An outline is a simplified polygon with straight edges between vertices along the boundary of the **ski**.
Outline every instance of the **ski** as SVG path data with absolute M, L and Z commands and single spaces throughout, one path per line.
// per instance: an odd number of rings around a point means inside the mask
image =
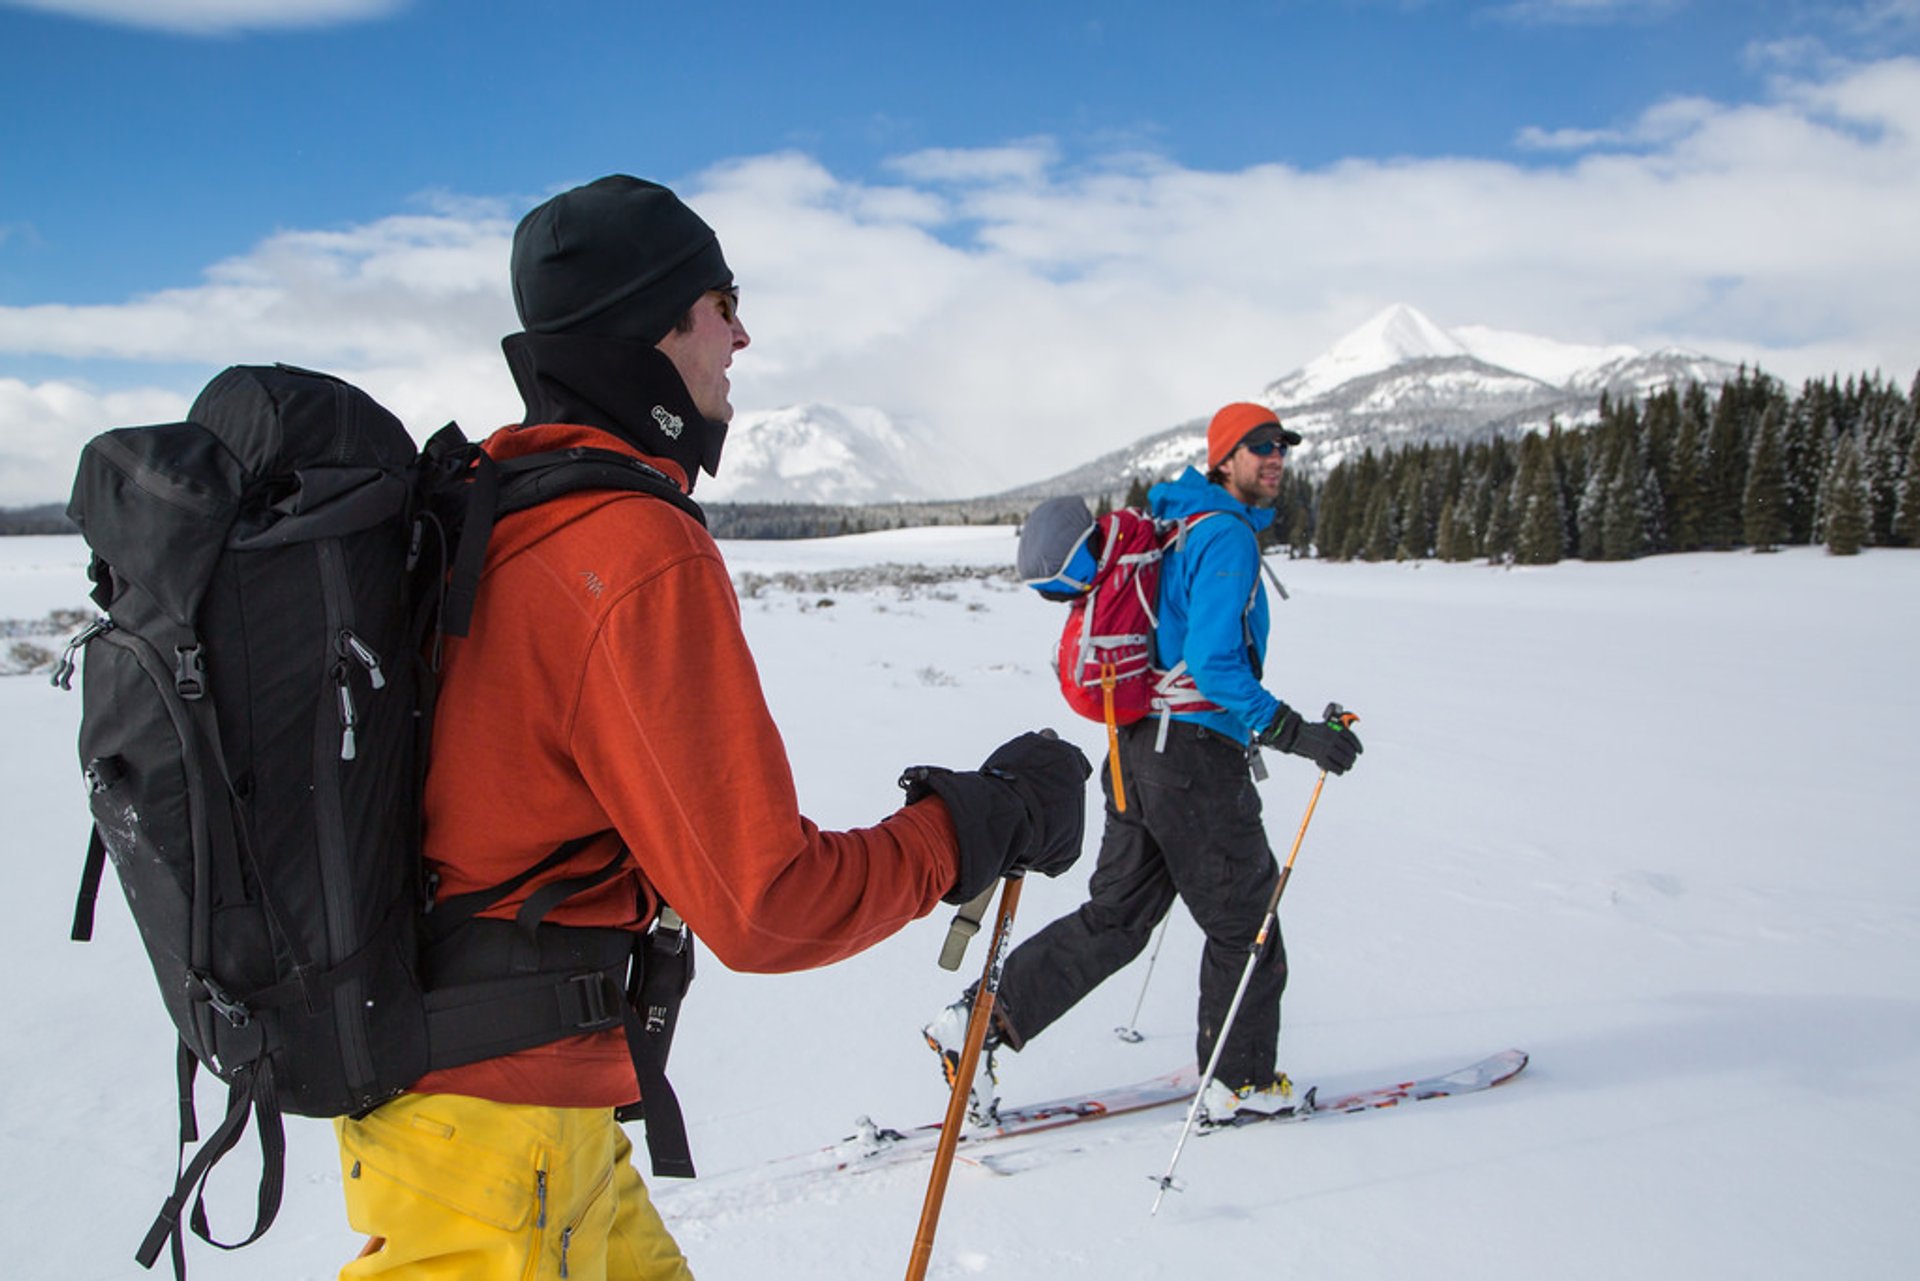
M 1309 1087 L 1296 1105 L 1270 1113 L 1238 1112 L 1224 1121 L 1203 1126 L 1200 1133 L 1207 1134 L 1262 1123 L 1308 1120 L 1316 1116 L 1352 1113 L 1397 1106 L 1406 1103 L 1481 1091 L 1501 1085 L 1518 1075 L 1528 1064 L 1528 1054 L 1511 1048 L 1450 1073 L 1418 1078 L 1322 1098 L 1318 1087 Z
M 1190 1102 L 1198 1083 L 1197 1068 L 1187 1067 L 1128 1085 L 1019 1106 L 1002 1106 L 991 1125 L 971 1125 L 958 1137 L 957 1160 L 995 1172 L 1009 1174 L 1044 1160 L 1049 1148 L 1002 1156 L 997 1148 L 1003 1141 Z M 1316 1117 L 1381 1109 L 1418 1101 L 1485 1090 L 1509 1081 L 1527 1065 L 1527 1054 L 1518 1050 L 1506 1050 L 1454 1071 L 1333 1094 L 1318 1086 L 1308 1088 L 1294 1107 L 1274 1114 L 1251 1115 L 1200 1131 L 1209 1134 L 1261 1122 L 1306 1120 Z M 863 1173 L 891 1168 L 932 1154 L 939 1143 L 941 1124 L 934 1122 L 903 1130 L 883 1127 L 862 1116 L 854 1133 L 826 1148 L 777 1160 L 761 1177 L 806 1176 L 839 1172 Z

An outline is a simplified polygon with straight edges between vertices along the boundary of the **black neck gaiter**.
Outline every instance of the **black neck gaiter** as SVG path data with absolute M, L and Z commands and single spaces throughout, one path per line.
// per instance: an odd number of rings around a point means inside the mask
M 727 427 L 700 415 L 671 360 L 654 346 L 631 340 L 592 335 L 515 333 L 502 340 L 503 351 L 524 403 L 527 423 L 571 423 L 610 431 L 649 455 L 673 460 L 687 474 L 689 492 L 700 469 L 715 474 Z

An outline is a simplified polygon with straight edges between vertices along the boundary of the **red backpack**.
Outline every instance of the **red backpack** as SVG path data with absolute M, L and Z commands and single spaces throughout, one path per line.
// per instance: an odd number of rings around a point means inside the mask
M 1159 520 L 1137 508 L 1119 508 L 1096 519 L 1080 498 L 1049 499 L 1030 515 L 1021 533 L 1018 561 L 1021 578 L 1048 599 L 1068 602 L 1071 608 L 1058 645 L 1055 668 L 1066 703 L 1079 715 L 1107 725 L 1116 809 L 1126 810 L 1116 750 L 1118 728 L 1160 711 L 1213 709 L 1180 666 L 1168 672 L 1155 666 L 1153 647 L 1162 556 L 1207 512 L 1182 520 Z

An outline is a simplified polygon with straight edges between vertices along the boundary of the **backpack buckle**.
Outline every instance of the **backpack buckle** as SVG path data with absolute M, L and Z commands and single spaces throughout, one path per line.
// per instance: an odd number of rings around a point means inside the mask
M 175 646 L 174 681 L 176 691 L 183 700 L 197 700 L 204 696 L 205 688 L 205 667 L 201 646 L 197 643 L 190 646 Z
M 686 950 L 690 932 L 683 919 L 668 905 L 662 904 L 657 915 L 654 928 L 649 932 L 648 940 L 651 950 L 670 956 L 678 956 Z
M 602 972 L 594 971 L 570 976 L 567 981 L 578 999 L 576 1026 L 584 1030 L 599 1030 L 622 1020 L 608 998 L 608 984 Z
M 251 1011 L 242 1003 L 231 996 L 209 975 L 190 971 L 189 976 L 200 989 L 202 995 L 209 1005 L 235 1028 L 245 1028 L 251 1021 Z

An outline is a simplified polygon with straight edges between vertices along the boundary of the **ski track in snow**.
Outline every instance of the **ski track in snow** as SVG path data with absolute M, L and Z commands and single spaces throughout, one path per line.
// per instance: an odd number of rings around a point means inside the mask
M 1299 1080 L 1367 1081 L 1450 1068 L 1510 1044 L 1532 1052 L 1532 1066 L 1510 1087 L 1346 1122 L 1258 1128 L 1190 1144 L 1179 1169 L 1186 1190 L 1146 1215 L 1184 1113 L 1149 1113 L 1010 1142 L 1000 1150 L 1047 1157 L 1010 1178 L 962 1163 L 947 1192 L 930 1277 L 1411 1277 L 1491 1281 L 1910 1276 L 1915 1257 L 1907 1216 L 1920 1176 L 1920 1001 L 1919 718 L 1920 553 L 1876 551 L 1845 561 L 1801 549 L 1509 571 L 1479 566 L 1274 564 L 1294 596 L 1276 607 L 1270 687 L 1307 708 L 1334 698 L 1359 711 L 1366 754 L 1352 775 L 1328 783 L 1281 913 L 1292 966 L 1280 1063 Z M 944 908 L 859 957 L 805 975 L 739 976 L 705 957 L 676 1045 L 674 1071 L 704 1179 L 651 1186 L 702 1279 L 901 1275 L 926 1189 L 921 1162 L 852 1177 L 771 1180 L 769 1163 L 834 1142 L 863 1114 L 899 1127 L 939 1117 L 945 1092 L 917 1030 L 978 969 L 978 941 L 958 977 L 933 965 L 950 913 Z M 0 1046 L 11 1277 L 143 1277 L 130 1256 L 172 1178 L 172 1035 L 118 892 L 104 893 L 95 943 L 65 940 L 87 827 L 73 744 L 79 698 L 21 675 L 0 679 L 13 888 L 0 902 L 10 1036 Z M 1003 578 L 826 591 L 766 589 L 742 611 L 808 815 L 828 828 L 870 824 L 899 802 L 894 780 L 908 763 L 972 765 L 1012 732 L 1051 723 L 1099 758 L 1105 732 L 1064 712 L 1047 666 L 1061 614 Z M 1115 1039 L 1142 992 L 1143 957 L 1019 1055 L 1002 1055 L 1002 1094 L 1018 1102 L 1132 1080 L 1190 1061 L 1198 934 L 1178 908 L 1138 1019 L 1142 1044 Z M 230 1256 L 194 1245 L 194 1278 L 328 1278 L 352 1254 L 329 1125 L 292 1118 L 286 1209 L 265 1241 Z M 994 565 L 1012 560 L 1011 530 L 917 530 L 807 543 L 726 545 L 734 572 L 822 574 L 876 563 Z M 85 605 L 78 539 L 0 539 L 0 619 Z M 1015 933 L 1022 938 L 1081 901 L 1100 819 L 1090 806 L 1088 858 L 1062 878 L 1028 885 Z M 1313 779 L 1303 762 L 1274 761 L 1262 790 L 1272 842 L 1285 852 Z M 252 1140 L 227 1159 L 209 1197 L 217 1229 L 234 1234 L 252 1219 Z

